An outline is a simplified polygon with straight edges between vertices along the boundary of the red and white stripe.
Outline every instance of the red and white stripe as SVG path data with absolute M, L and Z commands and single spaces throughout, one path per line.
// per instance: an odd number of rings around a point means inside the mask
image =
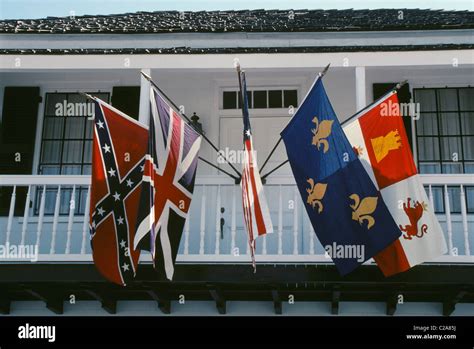
M 261 180 L 258 167 L 254 157 L 254 153 L 251 136 L 244 142 L 245 150 L 241 183 L 244 221 L 246 226 L 252 259 L 253 264 L 255 269 L 255 241 L 258 236 L 273 232 L 273 228 L 270 215 Z

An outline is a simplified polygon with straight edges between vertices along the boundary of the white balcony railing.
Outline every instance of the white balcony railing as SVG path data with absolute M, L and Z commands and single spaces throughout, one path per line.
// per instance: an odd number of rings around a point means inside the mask
M 3 215 L 0 219 L 0 245 L 38 246 L 39 261 L 74 262 L 92 262 L 89 238 L 88 219 L 90 187 L 90 176 L 32 176 L 0 176 L 0 197 L 4 210 Z M 240 188 L 227 178 L 221 176 L 197 177 L 194 197 L 184 230 L 177 262 L 223 263 L 249 262 L 250 258 L 243 222 Z M 257 240 L 257 262 L 305 263 L 330 262 L 316 237 L 305 212 L 293 179 L 288 177 L 269 178 L 265 188 L 274 226 L 275 233 Z M 438 212 L 437 216 L 444 230 L 449 247 L 449 253 L 431 262 L 442 263 L 473 263 L 474 215 L 467 212 L 474 208 L 474 177 L 467 175 L 423 175 L 423 181 L 431 201 Z M 18 263 L 21 259 L 0 257 L 0 261 Z M 142 253 L 142 261 L 150 261 L 149 253 Z

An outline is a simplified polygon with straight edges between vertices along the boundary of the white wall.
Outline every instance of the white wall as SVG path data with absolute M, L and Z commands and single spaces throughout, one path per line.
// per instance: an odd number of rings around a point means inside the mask
M 223 87 L 238 87 L 236 73 L 232 66 L 233 59 L 228 57 L 228 68 L 211 71 L 207 69 L 151 69 L 152 77 L 178 105 L 184 105 L 187 115 L 191 116 L 194 111 L 200 116 L 206 135 L 218 145 L 226 143 L 219 139 L 220 130 L 219 119 L 228 115 L 218 108 Z M 4 73 L 0 73 L 0 90 L 5 86 L 40 86 L 42 94 L 56 90 L 77 91 L 112 91 L 113 86 L 124 85 L 140 85 L 139 69 L 111 69 L 107 70 L 36 70 Z M 373 100 L 372 84 L 378 82 L 395 82 L 408 79 L 410 86 L 463 86 L 474 85 L 474 72 L 472 66 L 436 68 L 407 66 L 409 67 L 366 67 L 366 100 L 368 104 Z M 249 89 L 256 86 L 263 87 L 294 86 L 299 89 L 299 101 L 300 103 L 321 67 L 295 69 L 247 69 L 247 76 Z M 357 111 L 355 97 L 355 74 L 354 67 L 339 67 L 331 67 L 324 79 L 325 86 L 334 108 L 341 122 Z M 286 110 L 263 111 L 259 110 L 251 110 L 251 116 L 266 116 L 271 123 L 271 116 L 285 115 Z M 215 159 L 215 152 L 204 142 L 200 153 L 210 160 Z M 199 168 L 199 174 L 213 174 L 217 172 L 203 163 Z M 44 107 L 43 103 L 39 109 L 39 117 L 41 117 Z M 240 118 L 240 111 L 236 110 L 232 115 Z M 3 92 L 0 96 L 0 109 L 3 101 Z M 265 158 L 267 154 L 259 154 L 260 158 Z M 254 134 L 255 139 L 260 136 Z

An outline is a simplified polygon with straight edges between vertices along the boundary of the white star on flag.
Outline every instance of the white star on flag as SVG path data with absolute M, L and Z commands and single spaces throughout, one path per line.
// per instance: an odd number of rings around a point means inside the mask
M 121 239 L 120 246 L 123 248 L 127 247 L 126 246 L 126 241 L 122 240 Z
M 108 172 L 111 177 L 115 176 L 115 172 L 117 172 L 111 168 Z
M 105 212 L 105 210 L 100 207 L 97 209 L 98 214 L 102 216 Z
M 115 194 L 113 196 L 115 200 L 115 201 L 119 201 L 120 199 L 120 194 L 117 192 L 115 192 Z
M 127 179 L 126 183 L 127 187 L 132 187 L 133 183 L 134 182 L 129 179 Z
M 123 272 L 124 271 L 128 271 L 129 269 L 129 264 L 125 263 L 122 265 Z
M 123 217 L 119 217 L 117 220 L 118 224 L 121 225 L 123 224 L 124 220 L 124 218 Z
M 104 149 L 105 153 L 111 152 L 110 151 L 110 145 L 109 147 L 106 143 L 102 148 Z
M 104 123 L 101 121 L 100 121 L 96 123 L 99 128 L 104 128 Z

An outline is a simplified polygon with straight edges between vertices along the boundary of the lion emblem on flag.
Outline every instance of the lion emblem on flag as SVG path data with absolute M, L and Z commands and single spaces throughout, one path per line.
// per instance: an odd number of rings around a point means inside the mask
M 418 228 L 418 224 L 423 214 L 427 209 L 427 205 L 423 202 L 415 201 L 411 200 L 411 198 L 407 198 L 407 202 L 403 204 L 403 209 L 409 219 L 410 224 L 404 225 L 406 226 L 399 225 L 400 230 L 405 233 L 403 236 L 406 239 L 410 240 L 414 237 L 421 238 L 426 233 L 428 228 L 427 224 L 422 224 L 419 230 Z M 411 206 L 411 201 L 415 202 L 413 206 Z

